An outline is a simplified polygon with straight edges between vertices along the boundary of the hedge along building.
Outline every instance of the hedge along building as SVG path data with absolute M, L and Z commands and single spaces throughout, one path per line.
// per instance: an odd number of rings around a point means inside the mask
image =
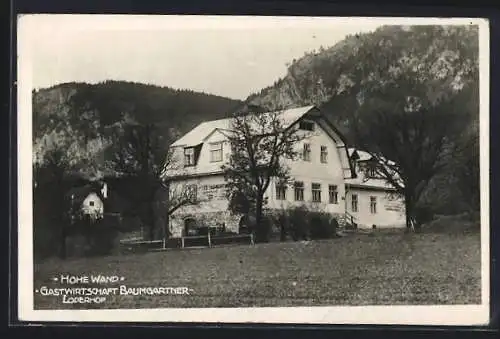
M 344 138 L 335 126 L 314 106 L 306 106 L 278 112 L 284 127 L 297 128 L 307 133 L 307 137 L 296 144 L 297 150 L 300 155 L 296 160 L 284 160 L 294 181 L 286 185 L 275 181 L 270 184 L 265 195 L 267 209 L 274 210 L 285 209 L 297 206 L 305 206 L 311 209 L 324 211 L 338 218 L 341 224 L 344 223 L 347 210 L 346 195 L 348 189 L 363 187 L 369 192 L 379 192 L 378 188 L 373 189 L 361 182 L 356 186 L 352 186 L 357 175 Z M 172 238 L 194 233 L 199 226 L 220 226 L 229 231 L 239 232 L 239 226 L 242 215 L 232 214 L 229 210 L 223 166 L 228 164 L 231 153 L 229 138 L 231 131 L 231 118 L 202 122 L 171 145 L 169 156 L 171 160 L 164 173 L 164 179 L 168 179 L 170 186 L 170 196 L 174 196 L 185 189 L 197 195 L 196 203 L 185 205 L 176 210 L 169 218 L 169 227 Z M 370 220 L 366 220 L 367 226 L 372 224 Z

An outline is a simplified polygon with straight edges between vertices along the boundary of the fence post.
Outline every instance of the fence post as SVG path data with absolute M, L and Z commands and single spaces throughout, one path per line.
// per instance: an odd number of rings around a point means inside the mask
M 185 237 L 181 236 L 181 247 L 183 250 L 184 246 L 184 238 Z
M 253 245 L 254 245 L 254 237 L 253 233 L 250 233 L 250 244 Z
M 211 242 L 210 227 L 208 230 L 208 246 L 211 247 Z

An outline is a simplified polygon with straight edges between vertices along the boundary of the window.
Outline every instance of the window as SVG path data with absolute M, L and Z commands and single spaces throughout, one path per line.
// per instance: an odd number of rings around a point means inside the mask
M 352 212 L 357 212 L 358 210 L 358 198 L 357 194 L 352 194 L 351 199 L 351 208 Z
M 194 166 L 194 148 L 185 148 L 184 151 L 184 162 L 185 166 Z
M 277 183 L 276 186 L 276 199 L 279 200 L 286 200 L 286 185 L 281 183 Z
M 372 214 L 376 214 L 378 212 L 376 212 L 377 210 L 376 205 L 377 207 L 376 197 L 372 197 L 374 196 L 370 197 L 370 211 Z
M 329 203 L 332 204 L 338 204 L 338 195 L 337 186 L 335 185 L 329 185 Z
M 223 152 L 222 147 L 222 142 L 217 142 L 219 143 L 211 143 L 210 146 L 210 161 L 213 162 L 218 162 L 222 161 L 222 156 Z
M 312 201 L 315 202 L 321 202 L 321 185 L 317 183 L 312 183 Z
M 314 123 L 310 121 L 301 121 L 300 120 L 299 127 L 302 130 L 313 131 L 314 129 Z
M 303 160 L 306 161 L 311 161 L 311 151 L 310 144 L 304 144 L 303 153 Z
M 374 167 L 371 167 L 369 170 L 369 176 L 373 178 L 376 176 L 376 171 Z
M 89 206 L 94 206 L 94 201 L 90 201 L 89 204 Z
M 320 155 L 321 163 L 327 163 L 327 155 L 328 155 L 327 151 L 327 147 L 325 146 L 321 146 L 321 151 Z
M 368 177 L 371 178 L 375 178 L 377 173 L 376 172 L 376 167 L 374 165 L 370 165 L 368 168 Z
M 302 182 L 295 182 L 294 185 L 295 201 L 303 201 L 304 199 L 304 183 Z

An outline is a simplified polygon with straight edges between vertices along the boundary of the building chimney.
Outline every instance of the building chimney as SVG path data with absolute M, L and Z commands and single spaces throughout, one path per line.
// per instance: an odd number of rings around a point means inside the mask
M 103 198 L 106 199 L 107 197 L 108 190 L 107 183 L 103 183 L 103 185 L 101 191 Z

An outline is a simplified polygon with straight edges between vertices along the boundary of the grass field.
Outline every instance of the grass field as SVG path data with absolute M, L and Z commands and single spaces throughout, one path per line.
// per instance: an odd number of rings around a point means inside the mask
M 119 256 L 61 261 L 48 261 L 35 267 L 35 289 L 42 286 L 61 287 L 50 279 L 64 273 L 78 275 L 102 274 L 124 276 L 127 287 L 172 287 L 185 286 L 192 290 L 189 296 L 107 296 L 104 308 L 214 307 L 364 305 L 411 304 L 480 304 L 480 233 L 464 234 L 407 234 L 376 231 L 373 235 L 355 234 L 332 240 L 306 242 L 293 242 L 232 246 L 202 249 L 190 249 Z M 61 297 L 35 295 L 35 309 L 82 308 L 76 304 L 62 304 Z M 85 305 L 84 309 L 97 306 Z

